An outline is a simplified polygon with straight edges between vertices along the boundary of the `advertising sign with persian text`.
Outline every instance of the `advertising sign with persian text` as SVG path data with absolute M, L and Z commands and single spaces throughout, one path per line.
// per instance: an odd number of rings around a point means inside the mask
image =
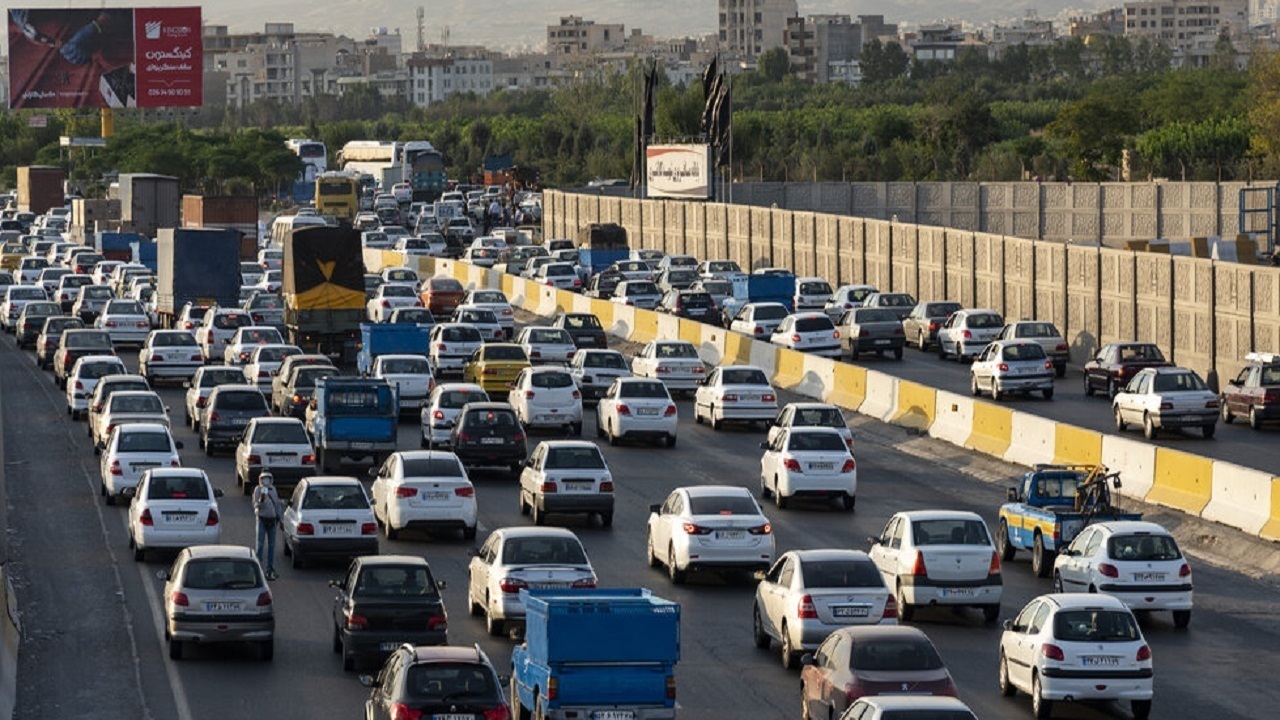
M 705 144 L 681 144 L 677 145 L 651 145 L 646 148 L 646 181 L 648 197 L 699 200 L 708 200 L 711 195 L 711 175 L 710 146 Z

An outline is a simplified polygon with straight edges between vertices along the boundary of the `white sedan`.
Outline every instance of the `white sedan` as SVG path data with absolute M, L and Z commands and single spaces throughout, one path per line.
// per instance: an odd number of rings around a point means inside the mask
M 557 428 L 566 427 L 571 435 L 580 436 L 582 431 L 583 413 L 581 394 L 568 371 L 557 367 L 532 367 L 524 369 L 513 383 L 508 399 L 521 423 L 527 427 Z
M 681 584 L 686 580 L 688 572 L 696 570 L 764 570 L 771 566 L 775 557 L 775 542 L 771 524 L 746 488 L 716 485 L 682 487 L 672 491 L 662 504 L 651 506 L 647 527 L 646 554 L 650 567 L 665 566 L 672 583 Z
M 250 420 L 234 453 L 236 482 L 243 495 L 250 495 L 256 486 L 263 471 L 269 471 L 272 475 L 275 486 L 280 489 L 291 487 L 303 478 L 315 474 L 315 452 L 310 438 L 301 420 L 296 418 L 258 417 Z
M 522 515 L 531 514 L 535 525 L 545 525 L 547 513 L 600 515 L 604 527 L 612 526 L 614 510 L 614 484 L 612 475 L 605 460 L 598 447 L 590 442 L 578 440 L 542 441 L 533 450 L 520 476 L 519 508 Z
M 489 394 L 479 385 L 471 383 L 441 383 L 436 386 L 422 408 L 420 416 L 421 434 L 420 446 L 424 449 L 447 446 L 450 440 L 454 424 L 463 406 L 471 402 L 490 402 Z
M 365 490 L 355 477 L 310 477 L 300 480 L 288 502 L 280 521 L 280 529 L 284 555 L 292 558 L 293 568 L 301 568 L 306 560 L 314 557 L 343 558 L 378 554 L 377 524 Z
M 1193 603 L 1192 570 L 1173 536 L 1157 523 L 1137 521 L 1118 521 L 1094 524 L 1082 531 L 1068 547 L 1058 554 L 1054 568 L 1054 587 L 1057 592 L 1098 592 L 1115 596 L 1135 611 L 1171 611 L 1175 627 L 1182 628 L 1189 626 Z
M 506 335 L 502 325 L 494 311 L 488 308 L 464 305 L 459 305 L 451 315 L 450 322 L 470 326 L 478 330 L 484 340 L 502 341 Z
M 565 329 L 543 326 L 528 326 L 521 331 L 515 343 L 522 345 L 532 364 L 556 364 L 567 365 L 572 359 L 578 348 L 571 337 Z
M 531 587 L 559 589 L 596 587 L 598 578 L 578 537 L 568 529 L 544 527 L 527 528 L 507 527 L 494 530 L 471 559 L 468 571 L 468 608 L 472 614 L 484 613 L 488 632 L 494 636 L 503 634 L 506 620 L 520 620 L 526 615 L 519 591 Z
M 129 390 L 112 393 L 107 399 L 103 411 L 95 416 L 96 421 L 90 428 L 95 454 L 100 453 L 113 429 L 124 424 L 140 422 L 157 423 L 167 427 L 171 426 L 166 407 L 158 394 L 153 391 L 139 391 Z
M 245 385 L 244 373 L 238 368 L 222 366 L 205 366 L 197 369 L 191 380 L 185 384 L 187 391 L 184 397 L 185 423 L 193 429 L 198 430 L 200 418 L 209 396 L 215 387 L 222 385 Z
M 789 403 L 781 409 L 770 425 L 767 441 L 771 443 L 782 433 L 791 428 L 825 427 L 835 429 L 842 437 L 851 454 L 854 446 L 853 435 L 841 409 L 833 405 L 822 403 Z
M 242 367 L 247 364 L 255 348 L 262 345 L 273 344 L 283 344 L 284 340 L 280 332 L 277 328 L 269 326 L 251 326 L 238 327 L 229 344 L 224 348 L 223 360 L 226 365 Z
M 856 463 L 841 434 L 836 429 L 816 427 L 788 429 L 760 445 L 765 451 L 761 459 L 761 496 L 774 498 L 779 509 L 786 508 L 792 498 L 813 498 L 825 500 L 838 500 L 844 510 L 855 509 L 857 486 L 857 470 Z
M 180 459 L 177 451 L 183 447 L 182 443 L 174 441 L 169 429 L 163 425 L 151 423 L 132 423 L 116 428 L 109 437 L 101 457 L 100 472 L 100 493 L 107 505 L 114 505 L 117 498 L 123 496 L 125 488 L 136 488 L 145 470 L 156 467 L 180 467 Z
M 386 380 L 394 387 L 400 411 L 419 411 L 435 386 L 435 378 L 428 356 L 415 354 L 388 354 L 379 356 L 375 359 L 371 374 L 372 377 Z
M 1031 695 L 1033 715 L 1038 718 L 1049 718 L 1057 702 L 1090 701 L 1128 701 L 1134 720 L 1146 720 L 1150 714 L 1153 691 L 1152 654 L 1130 609 L 1117 598 L 1098 594 L 1065 593 L 1040 596 L 1025 606 L 1015 619 L 1006 621 L 999 645 L 998 677 L 1001 695 L 1013 696 L 1020 690 Z
M 958 360 L 973 359 L 999 335 L 1005 324 L 1002 316 L 993 310 L 981 309 L 963 309 L 952 314 L 938 331 L 938 353 L 940 360 L 953 356 Z
M 141 304 L 133 300 L 108 300 L 95 321 L 94 326 L 106 330 L 114 345 L 129 344 L 143 345 L 151 331 L 149 317 Z
M 1031 341 L 997 340 L 990 344 L 975 358 L 970 370 L 972 395 L 978 396 L 984 391 L 989 392 L 993 400 L 999 401 L 1006 394 L 1040 392 L 1046 400 L 1052 399 L 1054 394 L 1054 365 L 1039 344 Z
M 153 382 L 160 378 L 190 378 L 204 363 L 204 358 L 193 334 L 185 330 L 153 330 L 148 336 L 138 354 L 139 374 Z
M 431 533 L 460 531 L 465 540 L 475 539 L 477 531 L 477 503 L 475 489 L 461 463 L 453 452 L 433 451 L 394 452 L 376 472 L 371 488 L 372 501 L 375 517 L 383 525 L 387 540 L 395 540 L 403 530 L 418 530 Z
M 480 331 L 472 325 L 456 323 L 444 323 L 433 326 L 430 332 L 428 354 L 437 373 L 441 375 L 452 374 L 461 375 L 466 362 L 484 342 Z
M 1142 369 L 1112 401 L 1116 429 L 1123 432 L 1130 423 L 1141 424 L 1147 439 L 1155 439 L 1163 428 L 1199 427 L 1205 439 L 1214 437 L 1219 416 L 1220 399 L 1193 370 L 1183 368 L 1162 367 Z
M 770 343 L 789 349 L 826 357 L 839 358 L 842 354 L 841 337 L 832 320 L 822 311 L 789 314 L 778 326 L 770 336 Z
M 697 424 L 706 421 L 717 431 L 725 422 L 767 423 L 777 415 L 777 394 L 762 369 L 752 366 L 729 366 L 714 368 L 695 393 L 694 417 Z
M 616 445 L 623 439 L 637 438 L 656 439 L 665 442 L 667 447 L 675 447 L 677 441 L 678 415 L 676 406 L 672 400 L 666 385 L 659 381 L 645 378 L 619 377 L 608 389 L 597 405 L 596 414 L 597 423 L 596 430 L 597 437 L 608 438 L 610 445 Z M 613 352 L 609 351 L 584 351 L 589 352 Z
M 654 340 L 645 345 L 632 361 L 632 372 L 638 376 L 662 381 L 670 391 L 695 392 L 701 382 L 706 376 L 706 369 L 698 354 L 697 348 L 690 342 L 678 340 Z
M 503 330 L 505 339 L 510 339 L 514 334 L 514 311 L 506 295 L 501 290 L 485 289 L 474 289 L 467 292 L 461 304 L 492 310 Z
M 221 538 L 221 525 L 216 498 L 222 496 L 223 491 L 213 488 L 205 472 L 197 468 L 170 468 L 147 469 L 136 488 L 125 488 L 124 494 L 131 498 L 128 515 L 129 546 L 136 561 L 144 561 L 146 551 L 154 549 L 180 549 L 195 545 L 217 545 Z
M 394 309 L 403 308 L 422 307 L 422 302 L 414 288 L 408 285 L 385 283 L 380 285 L 374 297 L 367 302 L 367 310 L 370 321 L 376 323 L 386 322 Z
M 286 357 L 303 354 L 301 348 L 295 345 L 281 344 L 256 345 L 252 350 L 248 360 L 244 365 L 244 381 L 249 384 L 255 384 L 266 394 L 271 393 L 271 386 L 274 375 Z

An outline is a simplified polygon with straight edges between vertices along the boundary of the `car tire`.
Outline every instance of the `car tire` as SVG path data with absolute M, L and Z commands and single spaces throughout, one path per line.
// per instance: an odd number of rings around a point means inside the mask
M 614 518 L 614 512 L 607 512 L 601 513 L 601 522 L 603 527 L 608 528 L 612 527 L 613 522 Z
M 595 427 L 596 436 L 599 440 L 605 438 L 605 433 L 600 420 L 599 416 L 597 416 L 597 421 Z
M 1014 559 L 1016 552 L 1016 548 L 1011 541 L 1009 537 L 1009 530 L 1007 520 L 1001 518 L 999 529 L 999 534 L 996 539 L 996 545 L 1002 561 L 1006 563 Z
M 759 494 L 760 498 L 765 499 L 769 499 L 771 496 L 771 492 L 766 483 L 765 476 L 762 475 L 760 479 L 760 487 Z
M 914 606 L 906 602 L 904 591 L 900 582 L 896 587 L 895 597 L 898 607 L 898 617 L 901 622 L 909 622 L 913 619 L 915 610 Z
M 1207 424 L 1202 427 L 1202 435 L 1204 439 L 1211 439 L 1215 436 L 1216 430 L 1216 424 Z
M 694 417 L 695 424 L 699 425 L 703 424 L 703 416 L 699 410 L 699 406 L 695 398 Z
M 388 521 L 384 523 L 384 535 L 388 541 L 396 541 L 399 537 L 399 531 Z
M 183 655 L 184 642 L 171 638 L 168 641 L 168 653 L 170 660 L 179 661 L 182 659 Z
M 538 504 L 535 502 L 531 503 L 531 513 L 533 524 L 536 526 L 542 526 L 546 524 L 546 520 L 545 511 L 539 509 Z
M 677 444 L 677 436 L 674 434 L 672 434 L 665 437 L 665 444 L 667 448 L 675 448 Z
M 137 545 L 131 541 L 133 549 L 132 555 L 135 562 L 143 562 L 145 559 L 145 549 Z
M 1107 394 L 1110 399 L 1114 399 L 1118 395 L 1120 390 L 1118 385 L 1114 379 L 1110 379 L 1112 380 L 1108 380 L 1107 389 Z
M 341 653 L 343 649 L 340 632 L 338 627 L 335 623 L 334 627 L 333 636 L 331 647 L 333 654 Z
M 1056 552 L 1048 550 L 1044 547 L 1043 535 L 1036 534 L 1033 541 L 1032 558 L 1032 571 L 1038 577 L 1043 578 L 1048 577 L 1052 569 Z
M 668 548 L 667 562 L 666 563 L 669 577 L 672 583 L 678 585 L 684 584 L 687 577 L 687 571 L 678 569 L 677 561 L 673 545 Z
M 1122 432 L 1126 430 L 1128 425 L 1126 421 L 1123 420 L 1122 414 L 1118 407 L 1113 408 L 1114 418 L 1115 429 Z
M 709 411 L 709 422 L 713 431 L 719 431 L 721 428 L 721 422 L 717 418 L 715 414 L 715 406 L 711 405 Z
M 982 607 L 983 617 L 984 623 L 989 625 L 994 623 L 998 620 L 1001 608 L 1002 607 L 998 604 L 987 604 Z
M 1054 388 L 1047 388 L 1042 391 L 1043 398 L 1046 400 L 1052 400 L 1054 396 Z
M 993 377 L 990 390 L 992 400 L 998 402 L 1004 398 L 1004 394 L 998 383 Z
M 519 492 L 518 504 L 519 506 L 519 511 L 522 516 L 528 516 L 531 511 L 530 505 L 526 502 L 523 490 Z
M 1261 430 L 1263 425 L 1261 414 L 1256 406 L 1251 406 L 1249 412 L 1248 418 L 1250 427 L 1255 430 Z
M 1042 696 L 1039 674 L 1033 674 L 1032 683 L 1032 705 L 1033 717 L 1037 720 L 1046 720 L 1051 717 L 1053 703 Z
M 477 535 L 477 525 L 463 526 L 462 535 L 464 540 L 474 540 Z
M 1179 629 L 1184 629 L 1188 627 L 1191 619 L 1192 610 L 1175 610 L 1172 614 L 1175 627 Z
M 1134 720 L 1147 720 L 1150 715 L 1152 704 L 1152 700 L 1149 699 L 1145 700 L 1134 700 L 1130 702 L 1131 712 L 1133 716 Z
M 490 636 L 501 637 L 505 628 L 505 622 L 501 619 L 495 619 L 492 612 L 486 604 L 485 611 L 485 615 L 486 631 Z
M 259 655 L 259 659 L 264 662 L 272 662 L 274 655 L 274 639 L 259 641 L 258 649 Z M 344 670 L 346 664 L 344 659 Z
M 760 614 L 760 610 L 758 604 L 753 607 L 753 640 L 756 648 L 766 650 L 770 648 L 772 639 L 764 629 Z
M 1008 663 L 1002 651 L 999 658 L 998 675 L 998 686 L 1001 695 L 1005 697 L 1012 697 L 1016 695 L 1017 691 L 1016 687 L 1012 684 L 1009 678 L 1008 667 Z
M 200 444 L 203 451 L 206 456 L 211 457 L 214 455 L 213 445 L 209 441 L 207 434 L 202 434 L 200 438 Z
M 647 563 L 650 568 L 655 568 L 659 567 L 661 563 L 654 550 L 651 535 L 646 532 L 646 557 Z
M 583 429 L 583 424 L 580 420 L 579 422 L 571 423 L 570 428 L 571 435 L 574 437 L 581 437 Z
M 939 338 L 937 342 L 938 344 L 937 352 L 939 360 L 944 360 L 944 361 L 948 359 L 948 355 L 946 351 L 944 342 Z
M 611 425 L 606 432 L 609 445 L 615 447 L 619 445 L 620 439 L 616 432 L 616 427 Z
M 1159 434 L 1159 429 L 1154 424 L 1148 412 L 1143 418 L 1143 423 L 1144 437 L 1149 440 L 1153 440 L 1157 438 Z
M 917 333 L 916 343 L 917 349 L 921 352 L 926 352 L 928 348 L 928 344 L 924 337 L 923 331 Z
M 775 478 L 773 495 L 775 504 L 778 509 L 786 509 L 789 504 L 790 498 L 784 495 L 781 491 L 777 478 Z
M 1082 376 L 1083 392 L 1086 397 L 1090 397 L 1094 395 L 1094 390 L 1090 382 L 1089 376 L 1086 371 Z
M 893 355 L 895 360 L 899 360 L 903 359 L 903 355 L 904 353 L 903 348 L 897 348 L 893 350 Z
M 1053 593 L 1061 593 L 1065 592 L 1062 579 L 1060 573 L 1055 571 L 1053 575 Z
M 1065 363 L 1055 364 L 1055 374 L 1057 378 L 1065 378 L 1067 368 Z
M 978 384 L 976 376 L 971 374 L 971 386 L 970 390 L 973 397 L 981 397 L 981 390 Z
M 781 625 L 780 634 L 780 655 L 782 667 L 786 670 L 793 670 L 797 665 L 797 652 L 794 647 L 791 639 L 789 630 L 785 622 Z
M 856 495 L 846 494 L 840 498 L 841 507 L 844 511 L 851 512 L 856 509 Z

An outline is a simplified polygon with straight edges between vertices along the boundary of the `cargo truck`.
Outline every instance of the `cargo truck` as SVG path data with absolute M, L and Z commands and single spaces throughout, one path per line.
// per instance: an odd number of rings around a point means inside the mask
M 157 281 L 157 320 L 163 328 L 172 328 L 175 319 L 187 302 L 225 307 L 239 306 L 240 270 L 240 233 L 228 230 L 167 228 L 159 231 L 156 247 Z M 148 244 L 142 242 L 139 246 L 140 253 Z
M 410 323 L 361 323 L 361 340 L 357 358 L 357 371 L 360 376 L 369 376 L 377 356 L 393 354 L 406 354 L 427 355 L 429 350 L 429 340 L 432 327 Z
M 317 380 L 311 401 L 305 413 L 305 424 L 314 439 L 317 474 L 330 475 L 336 473 L 344 460 L 361 463 L 370 462 L 376 468 L 396 449 L 399 412 L 393 387 L 386 380 L 329 376 Z
M 519 591 L 526 613 L 524 642 L 513 650 L 510 698 L 516 718 L 591 718 L 597 720 L 666 720 L 676 717 L 676 668 L 680 651 L 680 606 L 642 589 L 537 589 Z
M 360 233 L 348 227 L 303 226 L 283 234 L 283 293 L 286 330 L 289 342 L 310 352 L 327 354 L 343 363 L 353 363 L 360 338 L 360 324 L 366 320 L 365 270 Z

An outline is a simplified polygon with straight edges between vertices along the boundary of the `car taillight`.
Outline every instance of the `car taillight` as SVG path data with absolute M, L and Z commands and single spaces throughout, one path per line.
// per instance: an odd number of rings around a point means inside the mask
M 756 334 L 762 334 L 763 332 L 763 328 L 759 326 L 755 326 L 754 328 L 753 326 L 753 333 Z
M 524 432 L 518 432 L 513 438 L 513 442 L 518 443 L 526 443 L 526 436 Z
M 1173 409 L 1173 404 L 1170 402 L 1162 402 L 1159 407 L 1160 410 L 1169 410 Z
M 361 523 L 361 535 L 372 535 L 377 533 L 377 523 Z
M 1046 361 L 1044 364 L 1045 369 L 1053 369 L 1053 365 L 1052 361 Z
M 271 606 L 273 603 L 272 595 L 269 591 L 265 591 L 260 593 L 256 601 L 256 606 L 263 607 Z
M 674 675 L 667 675 L 665 684 L 666 692 L 666 698 L 673 701 L 676 697 L 676 679 Z
M 800 619 L 818 619 L 818 614 L 811 595 L 804 595 L 800 600 L 797 607 L 797 617 Z
M 850 458 L 844 462 L 844 463 L 840 472 L 845 473 L 853 472 L 856 468 L 856 463 L 854 459 Z
M 973 337 L 971 332 L 969 330 L 965 330 L 960 334 L 966 339 L 970 339 Z
M 1061 343 L 1056 346 L 1056 351 L 1063 352 L 1068 350 L 1068 345 L 1064 343 Z
M 395 493 L 396 497 L 401 499 L 415 497 L 418 495 L 418 490 L 412 487 L 402 486 L 396 489 Z
M 886 599 L 886 601 L 881 619 L 889 619 L 898 617 L 898 609 L 896 600 L 893 595 L 889 595 Z
M 475 493 L 474 487 L 470 486 L 458 487 L 454 489 L 455 496 L 467 498 L 468 497 L 474 497 Z
M 597 584 L 596 580 L 593 578 L 584 578 L 573 582 L 571 587 L 575 588 L 590 589 L 596 588 Z
M 144 509 L 139 519 L 140 524 L 144 526 L 153 526 L 153 519 L 151 513 L 149 509 Z
M 292 397 L 292 402 L 296 404 L 300 404 L 304 401 L 300 394 L 294 394 Z
M 833 332 L 833 339 L 839 339 L 840 337 L 840 332 L 837 330 Z
M 931 332 L 935 332 L 939 329 L 940 325 L 938 322 L 933 322 L 931 321 L 928 326 L 928 327 Z
M 739 398 L 736 394 L 730 394 L 724 394 L 721 398 L 723 402 L 737 402 Z
M 1103 563 L 1098 566 L 1099 573 L 1106 577 L 1118 578 L 1119 574 L 1118 570 L 1115 566 L 1108 563 Z
M 535 396 L 535 392 L 531 390 L 526 390 L 528 391 L 525 391 L 524 395 L 526 399 L 533 399 Z
M 776 396 L 771 393 L 766 393 L 762 395 L 761 400 L 766 403 L 771 402 L 776 402 Z
M 558 678 L 553 676 L 548 679 L 546 691 L 548 700 L 554 700 L 558 699 Z
M 712 528 L 702 527 L 690 522 L 685 522 L 682 527 L 685 533 L 689 535 L 707 535 L 712 532 Z
M 1065 656 L 1061 648 L 1055 645 L 1048 643 L 1046 643 L 1041 645 L 1041 652 L 1044 657 L 1051 660 L 1063 661 L 1065 660 Z
M 793 334 L 791 337 L 791 341 L 794 343 L 799 343 L 801 340 L 801 336 L 797 334 Z
M 499 589 L 504 593 L 516 593 L 521 589 L 527 589 L 528 585 L 525 581 L 517 578 L 506 577 L 501 579 L 499 583 Z
M 349 630 L 364 630 L 368 628 L 368 620 L 366 617 L 354 614 L 348 614 L 346 617 L 346 628 Z
M 993 551 L 989 567 L 989 575 L 998 575 L 1002 573 L 1001 562 L 998 553 Z
M 218 525 L 219 521 L 219 517 L 216 509 L 211 508 L 208 513 L 206 522 L 206 526 L 214 526 Z
M 103 323 L 105 327 L 112 328 L 117 327 L 117 323 L 115 321 L 109 320 Z
M 625 404 L 620 403 L 615 406 L 616 411 L 618 415 L 627 416 L 631 415 L 631 411 L 629 407 Z
M 428 631 L 447 630 L 447 620 L 445 616 L 441 615 L 438 615 L 428 618 L 427 627 Z
M 1179 570 L 1179 577 L 1187 577 L 1191 575 L 1191 570 L 1188 563 L 1184 563 Z
M 771 534 L 772 528 L 770 523 L 766 523 L 761 525 L 750 528 L 748 528 L 748 533 L 754 535 L 762 536 Z
M 927 576 L 927 570 L 923 553 L 918 550 L 913 564 L 912 571 L 912 576 Z
M 1216 399 L 1206 401 L 1205 406 L 1206 409 L 1215 409 L 1219 408 L 1219 401 Z
M 260 379 L 266 379 L 271 377 L 270 371 L 266 370 L 259 370 L 256 376 Z
M 297 527 L 297 535 L 314 535 L 314 526 L 310 523 L 300 523 Z
M 220 422 L 220 416 L 217 411 L 213 411 L 210 413 L 209 420 L 212 422 Z
M 895 327 L 893 333 L 893 334 L 898 335 L 903 335 L 905 330 L 901 327 Z
M 196 325 L 192 322 L 189 321 L 184 323 L 185 329 L 190 330 L 194 329 Z
M 664 412 L 664 416 L 670 417 L 675 415 L 677 411 L 676 406 L 672 405 L 668 405 Z
M 252 465 L 253 464 L 261 464 L 261 456 L 256 454 L 250 454 L 247 458 L 247 463 Z
M 301 463 L 305 465 L 315 465 L 315 456 L 312 454 L 304 454 L 301 459 Z
M 1152 651 L 1148 645 L 1144 644 L 1138 650 L 1136 656 L 1136 661 L 1142 662 L 1143 661 L 1148 661 L 1152 659 Z
M 109 436 L 116 426 L 114 423 L 106 426 L 104 431 L 104 435 L 108 435 Z
M 392 306 L 388 300 L 383 300 L 381 303 L 382 307 L 388 309 Z
M 540 491 L 545 494 L 548 493 L 554 493 L 558 492 L 558 487 L 556 482 L 552 481 L 544 481 L 540 487 Z
M 1006 363 L 1003 363 L 999 364 L 998 369 L 1002 372 L 1008 372 L 1009 368 L 1009 367 Z
M 135 323 L 137 328 L 145 328 L 149 326 L 147 325 L 149 324 L 139 321 Z
M 185 593 L 176 590 L 171 596 L 171 600 L 175 606 L 185 607 L 189 606 L 189 600 Z
M 795 458 L 788 458 L 784 460 L 784 465 L 787 470 L 795 472 L 801 472 L 802 470 L 800 463 Z
M 117 476 L 122 476 L 123 472 L 119 461 L 113 461 L 110 466 L 110 474 Z

